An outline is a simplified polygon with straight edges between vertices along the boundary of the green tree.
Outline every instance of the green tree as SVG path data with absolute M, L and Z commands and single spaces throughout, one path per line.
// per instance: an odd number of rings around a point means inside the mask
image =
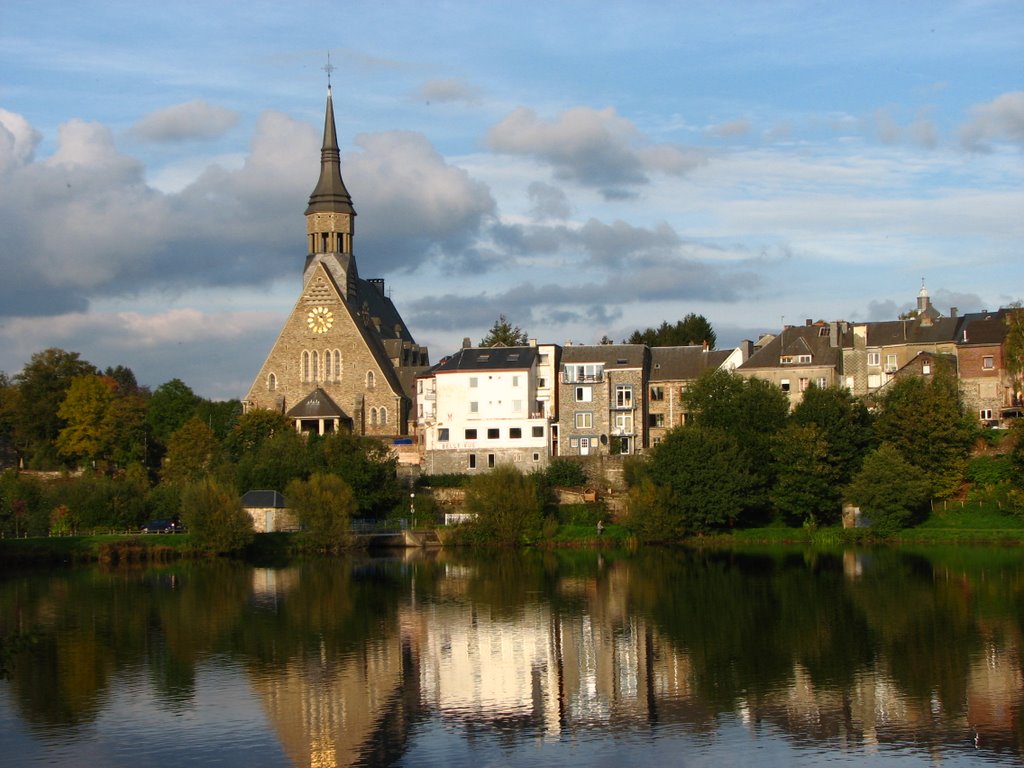
M 480 342 L 480 347 L 505 346 L 525 346 L 528 341 L 528 334 L 518 326 L 513 326 L 504 314 L 501 314 L 484 338 Z
M 884 443 L 866 456 L 861 469 L 854 477 L 845 491 L 847 498 L 859 507 L 867 517 L 874 529 L 887 533 L 906 527 L 926 515 L 932 482 L 924 470 L 906 460 L 899 449 L 888 443 Z
M 836 474 L 836 481 L 840 484 L 846 484 L 859 468 L 865 454 L 870 447 L 872 436 L 871 417 L 865 405 L 848 390 L 838 387 L 820 388 L 812 384 L 805 392 L 801 402 L 794 408 L 791 418 L 793 423 L 803 426 L 816 426 L 827 444 L 827 459 Z
M 116 396 L 117 384 L 113 379 L 97 375 L 83 375 L 72 380 L 64 400 L 58 410 L 58 415 L 66 424 L 58 434 L 55 445 L 62 456 L 96 462 L 108 456 L 112 447 L 113 437 L 109 430 L 113 424 L 110 416 Z
M 874 433 L 879 442 L 887 442 L 900 451 L 906 461 L 924 470 L 932 485 L 932 494 L 947 498 L 962 485 L 968 454 L 977 431 L 975 423 L 964 413 L 960 401 L 957 380 L 947 366 L 938 366 L 930 381 L 920 377 L 899 378 L 886 387 L 880 402 L 880 414 L 875 418 Z
M 243 411 L 241 402 L 236 399 L 221 401 L 206 400 L 201 398 L 195 410 L 195 415 L 207 422 L 220 442 L 225 440 L 241 416 Z
M 556 457 L 551 459 L 544 472 L 547 482 L 554 486 L 575 487 L 586 485 L 588 480 L 584 467 L 580 462 L 564 457 Z
M 658 490 L 652 497 L 664 506 L 660 513 L 677 522 L 666 532 L 673 534 L 680 530 L 701 533 L 711 531 L 739 521 L 750 504 L 758 481 L 751 469 L 750 460 L 734 436 L 721 429 L 699 426 L 689 426 L 670 430 L 663 441 L 651 450 L 644 475 Z M 652 491 L 641 482 L 644 493 L 651 497 Z
M 252 519 L 242 507 L 240 498 L 234 490 L 209 477 L 186 485 L 181 494 L 181 520 L 190 534 L 192 543 L 198 548 L 214 554 L 221 554 L 235 552 L 250 544 L 254 536 Z
M 186 421 L 194 415 L 200 399 L 185 383 L 176 378 L 158 386 L 148 401 L 146 419 L 154 437 L 159 443 L 166 446 L 171 435 L 183 426 Z
M 336 550 L 348 546 L 351 542 L 350 520 L 357 507 L 351 487 L 346 482 L 336 475 L 319 472 L 310 476 L 308 480 L 294 479 L 288 484 L 285 494 L 289 508 L 295 512 L 303 528 L 303 539 L 308 546 L 320 550 Z
M 671 326 L 666 320 L 657 328 L 648 328 L 643 331 L 635 330 L 626 343 L 637 344 L 644 344 L 653 347 L 700 345 L 706 342 L 710 349 L 714 349 L 717 339 L 716 334 L 710 323 L 704 316 L 690 313 Z
M 51 348 L 35 354 L 15 378 L 16 394 L 12 407 L 15 439 L 19 447 L 27 456 L 31 466 L 44 467 L 57 465 L 58 457 L 54 443 L 60 431 L 67 425 L 58 412 L 74 379 L 81 376 L 98 374 L 98 370 L 91 364 L 80 359 L 80 353 Z
M 239 459 L 236 468 L 236 483 L 240 492 L 256 489 L 271 489 L 283 492 L 285 488 L 291 481 L 308 477 L 315 466 L 312 454 L 314 448 L 308 443 L 306 438 L 290 427 L 277 432 L 243 453 Z
M 267 409 L 254 409 L 240 416 L 224 441 L 224 447 L 232 458 L 237 461 L 247 454 L 255 451 L 266 441 L 277 434 L 285 432 L 297 434 L 291 421 L 281 413 Z
M 773 506 L 790 521 L 811 525 L 832 523 L 840 516 L 841 502 L 836 469 L 829 460 L 829 446 L 822 430 L 813 424 L 807 426 L 791 423 L 774 437 L 772 444 L 772 455 L 777 468 L 777 476 L 769 494 Z
M 180 428 L 172 434 L 168 442 L 168 448 L 161 474 L 165 481 L 175 483 L 187 483 L 199 481 L 213 472 L 220 462 L 221 447 L 211 428 L 203 421 L 197 417 L 192 417 Z
M 516 468 L 510 465 L 500 465 L 490 472 L 474 477 L 466 491 L 466 509 L 476 516 L 471 528 L 477 541 L 488 545 L 509 547 L 532 543 L 540 537 L 543 523 L 544 501 L 542 492 L 534 478 L 524 475 Z
M 1004 345 L 1005 365 L 1014 383 L 1014 391 L 1019 397 L 1024 390 L 1024 308 L 1020 302 L 1014 302 L 1007 311 L 1005 317 L 1008 329 Z
M 314 445 L 313 450 L 320 451 L 319 466 L 323 470 L 337 475 L 346 481 L 353 490 L 358 506 L 358 516 L 363 517 L 383 517 L 396 507 L 402 496 L 396 473 L 397 459 L 383 443 L 371 438 L 358 436 L 344 430 L 329 435 Z

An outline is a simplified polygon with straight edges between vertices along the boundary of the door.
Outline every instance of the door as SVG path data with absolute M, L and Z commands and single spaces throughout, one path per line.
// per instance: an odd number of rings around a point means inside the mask
M 580 455 L 589 455 L 590 449 L 590 438 L 586 437 L 580 437 Z

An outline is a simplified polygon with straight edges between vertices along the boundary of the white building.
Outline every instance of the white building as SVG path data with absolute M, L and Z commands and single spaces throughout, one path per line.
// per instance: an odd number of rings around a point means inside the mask
M 551 453 L 551 446 L 557 443 L 557 430 L 552 434 L 557 414 L 556 387 L 557 346 L 551 345 L 538 346 L 534 341 L 529 346 L 513 347 L 464 348 L 444 359 L 417 379 L 417 420 L 423 448 L 422 468 L 427 474 L 470 473 L 489 470 L 500 463 L 512 463 L 526 471 L 545 466 Z

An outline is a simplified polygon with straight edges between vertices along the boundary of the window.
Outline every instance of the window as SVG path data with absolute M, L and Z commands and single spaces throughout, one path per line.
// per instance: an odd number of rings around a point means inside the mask
M 867 364 L 870 366 L 880 366 L 880 353 L 876 351 L 877 352 L 867 352 Z
M 491 440 L 498 439 L 500 435 L 500 430 L 497 428 L 487 428 L 487 439 Z
M 319 381 L 319 351 L 312 351 L 312 381 Z
M 381 407 L 379 411 L 380 419 L 379 423 L 382 425 L 388 425 L 388 409 L 385 407 Z
M 806 392 L 809 385 L 809 379 L 804 377 L 800 377 L 798 384 L 799 390 L 801 392 Z
M 984 356 L 982 365 L 983 369 L 988 370 L 993 370 L 995 366 L 994 365 L 994 356 Z
M 783 392 L 790 392 L 790 379 L 783 379 L 780 381 L 780 385 Z
M 370 411 L 370 424 L 376 427 L 378 415 L 377 408 L 373 407 Z
M 479 413 L 479 403 L 476 401 L 471 401 L 469 404 L 469 409 L 470 413 Z
M 373 371 L 368 371 L 366 375 L 366 389 L 375 389 L 375 376 Z
M 928 363 L 922 363 L 922 375 L 931 375 L 931 365 Z
M 332 357 L 331 352 L 327 351 L 324 355 L 324 376 L 326 381 L 333 381 Z
M 533 426 L 532 429 L 532 436 L 536 438 L 544 436 L 544 426 Z
M 492 469 L 495 465 L 495 454 L 491 453 L 487 455 L 487 466 Z
M 812 355 L 797 355 L 797 363 L 802 364 L 810 364 L 812 361 Z
M 539 462 L 540 460 L 540 453 L 535 451 L 532 455 L 532 457 L 534 462 Z
M 656 413 L 652 414 L 649 414 L 649 418 L 648 425 L 654 428 L 660 428 L 664 427 L 664 423 L 665 415 L 660 413 Z
M 546 365 L 550 362 L 549 355 L 545 353 L 539 355 L 539 365 Z
M 826 377 L 818 377 L 815 382 L 818 389 L 825 389 L 827 386 L 827 382 Z
M 468 460 L 468 464 L 470 469 L 476 469 L 476 454 L 469 454 Z
M 267 381 L 267 389 L 270 391 L 276 391 L 276 375 L 273 373 L 269 373 Z
M 539 377 L 537 383 L 538 388 L 542 389 L 547 387 L 547 383 L 545 378 L 541 377 Z
M 303 351 L 301 359 L 301 379 L 304 383 L 309 381 L 310 365 L 310 357 L 308 351 Z
M 894 372 L 897 368 L 897 354 L 887 354 L 885 366 L 886 370 L 890 372 Z
M 868 374 L 868 389 L 878 389 L 881 385 L 881 378 L 880 374 Z
M 465 440 L 477 440 L 477 429 L 465 429 Z
M 469 387 L 472 388 L 477 388 L 478 386 L 478 377 L 474 376 L 469 378 Z
M 983 420 L 992 420 L 992 409 L 980 409 L 980 418 Z
M 512 400 L 512 409 L 513 413 L 521 413 L 523 409 L 523 405 L 521 400 Z
M 566 364 L 564 370 L 565 383 L 588 382 L 600 381 L 603 377 L 603 363 L 596 363 L 594 364 Z
M 664 390 L 663 386 L 652 386 L 650 389 L 650 397 L 651 401 L 662 401 L 664 398 Z
M 616 390 L 615 395 L 617 408 L 632 408 L 632 388 L 628 385 L 616 385 Z
M 333 350 L 335 381 L 340 381 L 342 376 L 342 369 L 341 354 L 339 350 Z
M 633 414 L 629 412 L 623 413 L 616 413 L 614 417 L 614 428 L 616 434 L 632 434 L 633 430 Z
M 593 426 L 593 414 L 590 412 L 579 412 L 574 415 L 574 423 L 576 429 L 591 429 Z
M 570 448 L 578 448 L 579 446 L 579 438 L 573 437 L 574 438 L 570 438 L 569 442 Z
M 521 439 L 522 435 L 522 428 L 509 428 L 509 439 Z
M 449 428 L 439 428 L 437 435 L 438 442 L 445 442 L 449 441 Z
M 515 387 L 519 387 L 520 385 L 520 377 L 517 375 L 513 375 L 512 380 L 512 386 Z
M 575 395 L 576 402 L 592 402 L 592 388 L 588 387 L 576 387 Z

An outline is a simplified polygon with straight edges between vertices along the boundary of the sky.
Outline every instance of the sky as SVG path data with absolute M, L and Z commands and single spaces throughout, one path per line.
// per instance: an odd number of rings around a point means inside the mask
M 698 312 L 712 322 L 721 349 L 804 320 L 887 320 L 912 307 L 923 282 L 940 312 L 992 309 L 1024 299 L 1024 2 L 1005 2 L 617 1 L 255 2 L 3 0 L 0 4 L 0 369 L 13 377 L 35 353 L 51 346 L 73 351 L 99 367 L 126 365 L 150 388 L 178 377 L 205 398 L 242 398 L 299 295 L 306 248 L 303 212 L 318 175 L 329 55 L 343 175 L 357 211 L 355 251 L 361 277 L 382 279 L 415 338 L 436 361 L 469 338 L 478 343 L 501 313 L 541 343 L 598 343 Z

